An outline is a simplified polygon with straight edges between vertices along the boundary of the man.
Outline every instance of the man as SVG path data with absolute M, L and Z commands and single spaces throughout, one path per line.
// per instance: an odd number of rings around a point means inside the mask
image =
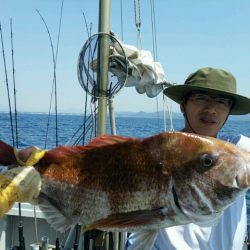
M 173 100 L 180 104 L 180 108 L 185 120 L 185 126 L 182 132 L 194 133 L 214 137 L 218 137 L 216 136 L 227 120 L 229 115 L 242 115 L 250 112 L 250 99 L 246 97 L 236 94 L 236 81 L 233 75 L 221 69 L 209 68 L 202 68 L 189 76 L 183 85 L 177 85 L 169 87 L 164 90 L 164 94 Z M 161 230 L 156 239 L 153 250 L 199 250 L 240 250 L 242 249 L 246 233 L 246 204 L 245 197 L 243 196 L 236 200 L 234 204 L 227 208 L 217 224 L 211 227 L 203 227 L 193 224 L 171 227 Z M 250 152 L 250 139 L 242 136 L 226 139 L 236 144 L 240 142 L 240 146 Z M 135 249 L 133 245 L 127 249 Z

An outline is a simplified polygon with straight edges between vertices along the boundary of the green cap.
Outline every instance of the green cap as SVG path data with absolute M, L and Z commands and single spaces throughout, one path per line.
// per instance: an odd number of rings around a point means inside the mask
M 240 115 L 250 113 L 250 99 L 246 97 L 237 94 L 236 87 L 236 80 L 234 76 L 230 73 L 224 70 L 208 67 L 206 68 L 202 68 L 191 74 L 189 76 L 183 85 L 176 85 L 168 87 L 164 90 L 164 94 L 168 96 L 171 99 L 178 103 L 180 103 L 185 96 L 189 93 L 193 91 L 204 91 L 216 94 L 219 94 L 229 98 L 233 99 L 234 103 L 232 108 L 230 114 L 235 115 Z

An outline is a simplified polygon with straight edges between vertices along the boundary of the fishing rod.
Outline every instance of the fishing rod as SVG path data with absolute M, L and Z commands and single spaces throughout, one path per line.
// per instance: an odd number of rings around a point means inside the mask
M 12 116 L 12 112 L 10 98 L 10 94 L 8 81 L 8 77 L 6 64 L 5 55 L 3 39 L 3 37 L 1 23 L 0 24 L 0 31 L 1 37 L 2 53 L 4 65 L 5 75 L 5 79 L 7 91 L 8 98 L 9 110 L 10 121 L 11 125 L 12 141 L 12 145 L 15 146 L 14 134 L 13 123 Z
M 50 45 L 52 52 L 53 70 L 53 81 L 51 95 L 49 110 L 49 114 L 48 118 L 46 134 L 45 145 L 45 149 L 47 145 L 47 141 L 49 122 L 51 109 L 52 101 L 52 95 L 54 91 L 54 87 L 55 89 L 55 106 L 56 130 L 56 146 L 58 146 L 58 130 L 57 113 L 57 86 L 56 69 L 56 65 L 57 55 L 55 55 L 54 48 L 51 37 L 50 32 L 46 23 L 43 17 L 39 11 L 39 10 L 36 9 L 36 10 L 44 24 L 49 37 Z
M 8 97 L 9 111 L 11 127 L 12 139 L 12 143 L 13 147 L 18 146 L 18 139 L 17 124 L 17 120 L 16 101 L 16 97 L 15 78 L 14 56 L 13 49 L 13 41 L 12 24 L 12 20 L 10 20 L 11 35 L 11 39 L 12 59 L 12 66 L 14 90 L 15 109 L 16 127 L 16 140 L 15 142 L 14 130 L 12 114 L 12 111 L 10 99 L 10 94 L 8 81 L 7 66 L 6 68 L 5 52 L 4 47 L 2 29 L 1 24 L 0 22 L 0 27 L 1 41 L 3 57 L 5 73 L 6 85 Z M 19 242 L 19 247 L 15 247 L 12 249 L 25 250 L 25 240 L 23 234 L 23 227 L 21 217 L 21 207 L 20 203 L 18 204 L 19 210 L 19 224 L 18 228 Z
M 19 143 L 18 139 L 18 135 L 17 116 L 17 110 L 16 93 L 15 74 L 14 54 L 13 44 L 13 40 L 12 23 L 12 19 L 10 19 L 11 40 L 11 46 L 12 64 L 12 70 L 13 84 L 14 98 L 14 102 L 15 112 L 14 110 L 15 118 L 16 137 L 15 139 L 16 141 L 16 146 L 18 149 Z M 18 249 L 21 250 L 25 250 L 25 239 L 23 235 L 23 225 L 21 211 L 21 203 L 18 203 L 19 219 L 18 231 L 19 239 L 19 245 Z
M 19 144 L 18 139 L 17 118 L 17 110 L 16 93 L 15 74 L 14 54 L 13 45 L 13 40 L 12 23 L 12 19 L 10 19 L 11 38 L 11 42 L 12 66 L 13 86 L 14 94 L 14 99 L 15 113 L 14 111 L 15 117 L 16 136 L 16 146 L 18 149 Z M 21 203 L 18 203 L 19 219 L 18 233 L 19 237 L 19 248 L 17 249 L 24 250 L 25 250 L 25 239 L 23 235 L 23 225 L 21 211 Z
M 14 106 L 15 122 L 15 129 L 16 133 L 15 134 L 16 145 L 18 148 L 19 144 L 18 127 L 17 118 L 17 108 L 16 93 L 16 89 L 15 74 L 15 70 L 14 55 L 13 44 L 13 40 L 12 23 L 12 17 L 10 20 L 11 37 L 11 47 L 12 63 L 12 74 L 13 84 L 14 100 Z
M 75 228 L 75 235 L 74 248 L 72 249 L 77 250 L 78 250 L 78 236 L 80 228 L 81 228 L 79 224 L 77 224 Z

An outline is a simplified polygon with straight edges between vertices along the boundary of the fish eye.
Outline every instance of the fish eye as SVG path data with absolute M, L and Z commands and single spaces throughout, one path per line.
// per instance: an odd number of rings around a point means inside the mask
M 214 162 L 215 162 L 215 158 L 210 154 L 203 154 L 200 159 L 200 162 L 203 169 L 206 170 L 212 166 L 213 166 Z

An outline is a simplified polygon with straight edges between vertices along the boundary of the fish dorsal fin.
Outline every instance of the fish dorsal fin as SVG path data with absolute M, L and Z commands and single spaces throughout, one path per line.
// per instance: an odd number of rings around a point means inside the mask
M 125 213 L 113 214 L 103 219 L 98 220 L 91 224 L 86 226 L 85 231 L 91 230 L 94 229 L 99 229 L 104 230 L 108 228 L 128 228 L 139 227 L 148 224 L 150 225 L 159 223 L 164 215 L 165 208 L 160 208 L 158 209 L 152 210 L 148 210 L 136 211 Z
M 135 138 L 123 136 L 111 135 L 104 135 L 99 137 L 98 137 L 94 139 L 88 144 L 87 143 L 86 147 L 99 147 L 109 145 L 120 143 L 122 143 L 132 139 L 132 140 Z
M 43 198 L 39 200 L 39 207 L 40 209 L 43 213 L 47 221 L 55 230 L 60 232 L 61 233 L 65 232 L 68 229 L 73 226 L 75 225 L 68 219 L 55 207 L 45 198 Z
M 64 161 L 64 158 L 70 155 L 83 152 L 89 150 L 99 147 L 103 147 L 103 146 L 116 144 L 125 142 L 131 140 L 136 140 L 135 138 L 122 136 L 110 135 L 103 135 L 92 140 L 89 144 L 81 146 L 82 145 L 72 146 L 60 146 L 46 152 L 45 157 L 43 157 L 42 162 L 50 162 L 48 163 L 55 162 L 60 162 Z

